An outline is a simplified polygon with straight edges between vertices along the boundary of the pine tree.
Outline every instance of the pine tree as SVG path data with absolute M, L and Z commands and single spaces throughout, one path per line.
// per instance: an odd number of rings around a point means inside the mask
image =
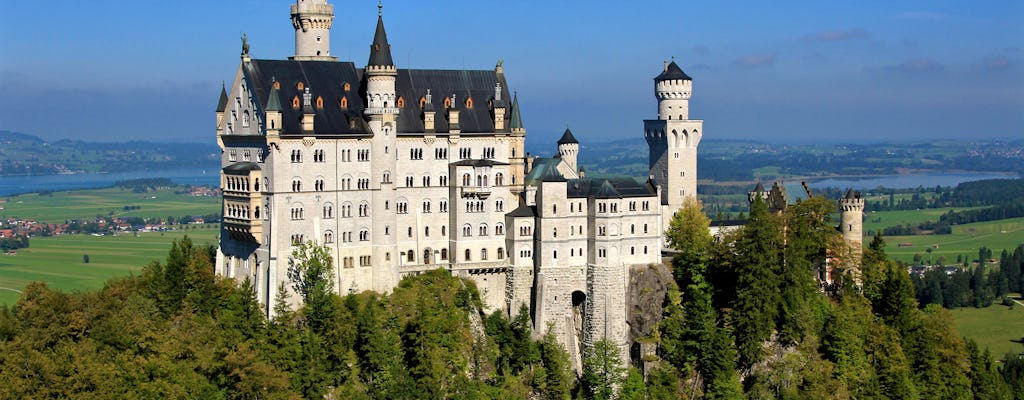
M 733 308 L 735 341 L 741 367 L 748 368 L 764 358 L 763 343 L 771 337 L 773 333 L 781 299 L 779 293 L 779 271 L 781 263 L 782 240 L 780 227 L 775 217 L 769 214 L 766 204 L 758 197 L 751 206 L 750 221 L 743 229 L 735 250 L 738 254 L 736 292 Z
M 616 391 L 623 381 L 625 370 L 622 366 L 622 362 L 619 350 L 610 340 L 603 338 L 586 348 L 583 363 L 583 371 L 581 382 L 584 392 L 588 399 L 599 400 L 613 399 L 616 395 Z

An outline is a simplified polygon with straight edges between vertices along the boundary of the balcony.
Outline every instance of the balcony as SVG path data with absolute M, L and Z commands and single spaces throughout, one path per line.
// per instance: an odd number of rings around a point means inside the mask
M 261 219 L 255 219 L 253 220 L 228 217 L 224 217 L 222 225 L 224 230 L 228 232 L 233 239 L 237 240 L 262 244 L 263 222 Z
M 482 200 L 486 200 L 490 196 L 491 192 L 491 187 L 475 187 L 466 186 L 460 187 L 461 193 L 461 198 L 476 198 Z

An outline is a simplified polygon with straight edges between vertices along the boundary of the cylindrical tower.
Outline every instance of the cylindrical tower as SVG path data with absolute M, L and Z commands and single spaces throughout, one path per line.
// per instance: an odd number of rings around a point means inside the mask
M 330 55 L 330 30 L 333 23 L 334 15 L 333 5 L 328 4 L 326 0 L 297 0 L 296 4 L 291 5 L 291 18 L 295 33 L 295 55 L 290 59 L 297 60 L 337 60 Z
M 862 247 L 863 235 L 863 230 L 862 223 L 865 203 L 859 192 L 850 189 L 840 201 L 841 213 L 841 222 L 840 231 L 842 232 L 844 240 L 855 252 L 859 254 Z
M 692 91 L 692 79 L 682 71 L 675 62 L 666 65 L 664 71 L 655 80 L 655 94 L 658 100 L 659 106 L 659 119 L 664 120 L 688 120 L 688 104 Z

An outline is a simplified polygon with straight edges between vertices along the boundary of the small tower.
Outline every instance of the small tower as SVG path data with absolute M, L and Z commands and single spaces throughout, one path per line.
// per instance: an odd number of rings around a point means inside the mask
M 511 148 L 510 155 L 511 153 L 510 161 L 512 174 L 511 178 L 512 192 L 520 196 L 524 191 L 523 186 L 525 182 L 525 174 L 531 169 L 527 166 L 528 156 L 525 152 L 525 137 L 526 131 L 523 124 L 517 93 L 515 93 L 513 97 L 508 125 L 510 134 L 510 139 L 509 144 Z
M 748 192 L 748 200 L 749 204 L 753 204 L 758 197 L 767 204 L 769 195 L 769 191 L 764 188 L 763 184 L 759 181 L 755 187 L 752 191 Z
M 367 107 L 365 113 L 372 117 L 391 116 L 382 118 L 391 122 L 398 111 L 396 104 L 396 91 L 395 86 L 397 70 L 393 62 L 382 16 L 382 5 L 378 3 L 378 19 L 373 41 L 370 47 L 370 56 L 365 71 L 367 81 L 366 98 Z
M 645 137 L 649 145 L 649 158 L 650 176 L 656 185 L 660 187 L 664 215 L 671 215 L 680 208 L 685 197 L 697 195 L 697 148 L 702 137 L 703 121 L 689 119 L 688 104 L 692 91 L 692 80 L 674 61 L 665 65 L 663 71 L 655 79 L 655 96 L 658 101 L 658 120 L 644 120 Z M 665 218 L 663 228 L 667 228 L 670 218 Z
M 562 136 L 557 143 L 557 147 L 559 156 L 575 174 L 579 170 L 578 163 L 579 143 L 570 130 L 567 128 Z
M 295 32 L 295 56 L 289 58 L 293 60 L 302 60 L 333 61 L 338 59 L 330 55 L 330 30 L 333 24 L 334 14 L 333 5 L 328 4 L 326 0 L 297 0 L 296 4 L 291 5 L 291 19 Z
M 865 203 L 859 192 L 849 189 L 845 196 L 839 200 L 839 204 L 841 211 L 841 223 L 839 229 L 843 236 L 843 239 L 853 252 L 858 261 L 862 253 L 863 231 L 863 226 L 862 226 Z

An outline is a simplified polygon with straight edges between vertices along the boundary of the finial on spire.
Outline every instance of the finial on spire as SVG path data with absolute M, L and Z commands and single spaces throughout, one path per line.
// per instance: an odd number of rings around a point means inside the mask
M 382 4 L 382 0 L 379 0 L 378 3 L 378 16 L 381 17 L 382 15 L 382 8 L 383 8 Z
M 426 93 L 425 98 L 426 103 L 431 103 L 431 98 L 432 98 L 430 89 L 427 89 Z
M 668 69 L 668 65 L 669 65 L 667 60 L 664 60 L 663 63 L 663 71 L 667 71 Z

